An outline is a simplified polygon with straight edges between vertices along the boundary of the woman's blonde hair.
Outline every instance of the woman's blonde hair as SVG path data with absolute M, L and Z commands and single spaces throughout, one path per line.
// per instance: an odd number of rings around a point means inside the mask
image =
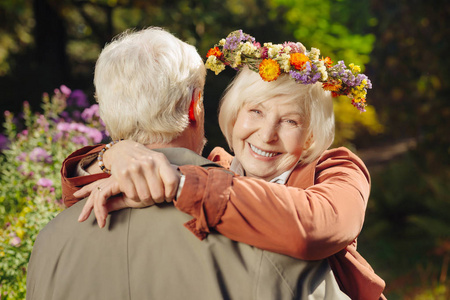
M 308 148 L 304 150 L 300 159 L 300 163 L 309 163 L 313 161 L 317 158 L 330 146 L 334 139 L 334 118 L 332 98 L 330 92 L 323 90 L 321 83 L 309 84 L 310 85 L 297 83 L 287 75 L 281 75 L 277 80 L 270 82 L 263 81 L 260 77 L 258 73 L 252 71 L 245 67 L 238 73 L 233 81 L 228 87 L 221 101 L 219 111 L 219 125 L 231 149 L 233 149 L 232 140 L 232 133 L 238 114 L 242 107 L 248 103 L 262 102 L 276 97 L 283 96 L 288 102 L 298 104 L 305 126 L 312 138 L 312 142 Z
M 96 63 L 94 82 L 96 89 L 96 97 L 100 107 L 100 115 L 106 125 L 108 131 L 113 139 L 131 139 L 143 144 L 154 143 L 168 143 L 182 133 L 189 124 L 188 111 L 194 89 L 198 88 L 203 92 L 206 70 L 201 58 L 194 47 L 182 41 L 160 28 L 151 27 L 137 32 L 128 31 L 120 35 L 103 49 Z

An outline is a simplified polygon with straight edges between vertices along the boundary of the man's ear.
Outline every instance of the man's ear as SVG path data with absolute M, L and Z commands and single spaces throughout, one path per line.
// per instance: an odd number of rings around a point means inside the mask
M 195 123 L 197 120 L 199 110 L 199 106 L 202 98 L 202 91 L 199 89 L 195 89 L 193 92 L 191 101 L 189 109 L 189 121 L 193 123 Z

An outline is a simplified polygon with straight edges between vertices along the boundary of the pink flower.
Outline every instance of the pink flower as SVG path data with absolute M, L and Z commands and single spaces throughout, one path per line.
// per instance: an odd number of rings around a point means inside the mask
M 46 188 L 48 187 L 52 187 L 53 185 L 53 181 L 49 179 L 45 178 L 40 178 L 37 183 L 38 186 L 41 186 Z
M 22 240 L 18 237 L 17 236 L 13 237 L 10 241 L 10 245 L 15 246 L 13 247 L 18 247 L 20 245 L 21 241 Z
M 50 154 L 44 149 L 40 147 L 36 147 L 30 152 L 29 157 L 31 161 L 36 162 L 41 162 L 50 163 L 52 162 L 52 158 Z
M 83 120 L 88 121 L 92 120 L 93 117 L 99 117 L 99 108 L 98 104 L 95 104 L 88 108 L 87 108 L 82 112 L 81 117 Z
M 102 141 L 103 137 L 102 133 L 98 130 L 94 128 L 87 128 L 87 133 L 88 137 L 94 141 L 94 143 L 100 143 Z
M 25 160 L 26 162 L 27 154 L 24 152 L 23 152 L 17 156 L 16 159 L 16 160 L 24 162 Z
M 66 86 L 65 85 L 61 85 L 60 88 L 60 90 L 64 95 L 69 96 L 71 93 L 71 89 L 70 89 Z
M 66 132 L 70 130 L 70 124 L 65 122 L 61 122 L 57 124 L 57 130 L 62 131 L 66 131 Z

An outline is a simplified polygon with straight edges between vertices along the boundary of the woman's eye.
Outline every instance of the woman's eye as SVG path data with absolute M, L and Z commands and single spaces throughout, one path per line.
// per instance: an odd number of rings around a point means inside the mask
M 285 120 L 285 121 L 287 124 L 295 126 L 299 124 L 296 122 L 296 121 L 288 119 L 289 120 Z
M 251 109 L 250 112 L 257 114 L 261 114 L 262 112 L 259 110 L 255 109 Z

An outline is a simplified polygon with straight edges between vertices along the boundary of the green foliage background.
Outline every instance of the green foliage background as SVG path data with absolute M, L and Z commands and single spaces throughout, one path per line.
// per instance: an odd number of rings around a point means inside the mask
M 369 111 L 361 115 L 342 99 L 336 100 L 336 135 L 335 146 L 344 145 L 358 152 L 367 163 L 372 175 L 373 185 L 365 226 L 359 240 L 359 248 L 363 255 L 387 282 L 386 296 L 390 299 L 450 299 L 449 279 L 447 274 L 450 257 L 450 212 L 449 208 L 450 152 L 449 59 L 450 5 L 447 1 L 403 0 L 183 0 L 166 1 L 154 0 L 1 0 L 0 8 L 0 108 L 20 112 L 22 100 L 28 100 L 33 108 L 39 110 L 40 94 L 62 84 L 84 90 L 93 99 L 92 77 L 95 60 L 103 45 L 115 35 L 126 29 L 153 26 L 165 27 L 181 39 L 193 44 L 203 57 L 211 46 L 231 31 L 240 28 L 263 42 L 301 41 L 307 48 L 317 47 L 334 61 L 343 60 L 360 64 L 371 79 L 374 87 L 368 94 Z M 208 145 L 204 153 L 217 145 L 226 146 L 217 124 L 216 115 L 218 100 L 235 72 L 227 70 L 218 76 L 208 75 L 205 96 Z M 408 140 L 406 151 L 397 151 L 397 146 L 405 145 Z

